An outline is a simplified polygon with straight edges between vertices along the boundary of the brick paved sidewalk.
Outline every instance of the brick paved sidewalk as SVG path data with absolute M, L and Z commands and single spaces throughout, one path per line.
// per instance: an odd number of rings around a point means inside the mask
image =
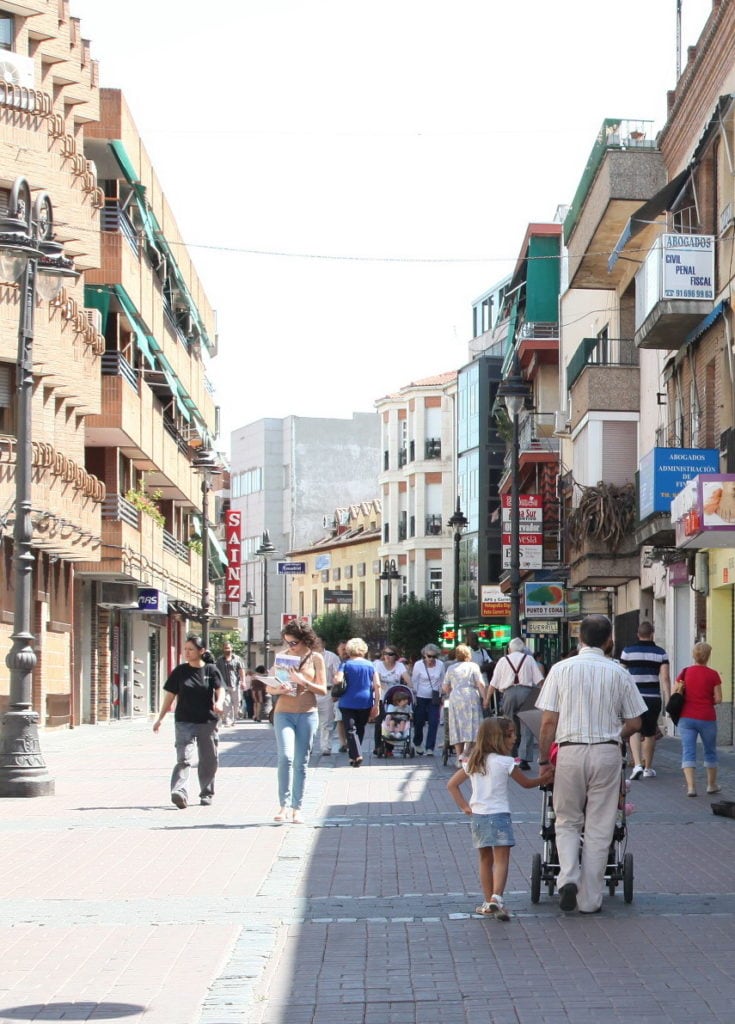
M 686 799 L 678 763 L 678 741 L 664 740 L 657 751 L 658 778 L 633 784 L 628 846 L 635 858 L 635 901 L 626 907 L 620 894 L 607 898 L 599 918 L 563 917 L 548 894 L 531 905 L 528 879 L 532 854 L 538 851 L 539 793 L 513 788 L 516 837 L 508 889 L 513 919 L 507 926 L 471 915 L 480 892 L 466 819 L 454 809 L 444 786 L 451 772 L 436 759 L 366 763 L 360 770 L 349 769 L 345 755 L 314 759 L 307 785 L 306 826 L 273 825 L 275 746 L 270 728 L 244 723 L 223 732 L 216 802 L 211 808 L 192 806 L 182 813 L 168 803 L 168 779 L 173 759 L 171 728 L 154 737 L 147 722 L 43 734 L 43 748 L 57 784 L 55 797 L 0 801 L 0 870 L 5 883 L 0 911 L 0 1021 L 99 1020 L 175 1024 L 313 1024 L 455 1021 L 619 1021 L 731 1021 L 735 982 L 730 976 L 735 900 L 729 865 L 735 841 L 735 821 L 712 816 L 709 798 Z M 723 797 L 735 797 L 735 755 L 722 750 Z

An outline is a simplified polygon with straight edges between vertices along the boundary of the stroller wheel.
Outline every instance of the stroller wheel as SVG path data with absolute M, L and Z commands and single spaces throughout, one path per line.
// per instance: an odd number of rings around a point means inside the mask
M 633 864 L 633 853 L 626 853 L 623 860 L 623 887 L 624 901 L 627 905 L 633 901 L 633 883 L 634 879 Z
M 535 853 L 532 858 L 531 881 L 531 900 L 534 904 L 538 903 L 540 899 L 541 883 L 541 854 Z

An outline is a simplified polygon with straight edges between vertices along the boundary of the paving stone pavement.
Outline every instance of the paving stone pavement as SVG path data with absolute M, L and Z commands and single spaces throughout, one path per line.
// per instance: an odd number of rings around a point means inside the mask
M 730 866 L 735 848 L 735 820 L 713 816 L 709 798 L 686 799 L 678 761 L 678 740 L 666 738 L 657 748 L 657 778 L 632 784 L 628 844 L 635 861 L 635 900 L 626 906 L 620 892 L 606 896 L 602 915 L 560 915 L 556 899 L 545 892 L 536 906 L 529 899 L 531 855 L 539 851 L 539 793 L 513 787 L 515 845 L 507 894 L 513 920 L 505 924 L 473 914 L 480 892 L 467 820 L 456 812 L 445 787 L 452 770 L 437 759 L 370 761 L 356 772 L 342 755 L 313 759 L 308 778 L 304 826 L 274 824 L 275 754 L 271 728 L 244 722 L 222 732 L 216 803 L 180 811 L 168 803 L 168 779 L 173 760 L 172 729 L 153 737 L 149 723 L 124 723 L 42 734 L 42 747 L 56 780 L 55 796 L 30 800 L 0 800 L 0 1024 L 48 1020 L 144 1022 L 148 1024 L 431 1024 L 618 1021 L 732 1023 L 735 998 L 735 887 Z M 723 797 L 735 799 L 735 751 L 721 749 Z

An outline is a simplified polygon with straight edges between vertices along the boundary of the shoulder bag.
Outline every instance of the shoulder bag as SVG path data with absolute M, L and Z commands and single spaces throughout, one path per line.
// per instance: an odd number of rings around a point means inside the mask
M 684 689 L 685 676 L 686 670 L 684 670 L 681 680 L 677 684 L 677 688 L 672 692 L 666 705 L 665 710 L 674 723 L 674 725 L 678 725 L 683 709 L 685 700 Z

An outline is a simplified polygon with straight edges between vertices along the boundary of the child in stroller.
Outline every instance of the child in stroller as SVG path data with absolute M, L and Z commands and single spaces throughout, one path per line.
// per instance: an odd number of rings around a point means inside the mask
M 395 685 L 388 690 L 384 699 L 385 717 L 382 723 L 381 734 L 386 757 L 392 757 L 395 750 L 402 749 L 404 758 L 411 756 L 415 753 L 411 740 L 413 694 L 409 687 L 402 685 Z

